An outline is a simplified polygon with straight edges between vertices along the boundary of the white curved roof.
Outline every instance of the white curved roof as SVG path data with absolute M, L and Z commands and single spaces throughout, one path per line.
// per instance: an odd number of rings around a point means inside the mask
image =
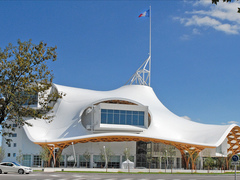
M 55 85 L 59 92 L 63 92 L 67 94 L 54 105 L 54 120 L 48 124 L 45 120 L 29 120 L 28 122 L 33 124 L 33 126 L 24 126 L 25 131 L 29 139 L 35 143 L 54 143 L 89 138 L 115 136 L 130 136 L 156 139 L 202 146 L 217 147 L 222 143 L 234 126 L 238 126 L 234 124 L 230 125 L 213 125 L 203 124 L 187 120 L 176 115 L 169 111 L 159 100 L 151 87 L 140 85 L 127 85 L 111 91 L 98 91 Z M 81 122 L 81 115 L 85 109 L 95 103 L 96 103 L 108 99 L 117 99 L 126 100 L 147 106 L 151 115 L 151 125 L 145 130 L 137 134 L 128 132 L 118 132 L 100 133 L 94 134 L 84 128 Z

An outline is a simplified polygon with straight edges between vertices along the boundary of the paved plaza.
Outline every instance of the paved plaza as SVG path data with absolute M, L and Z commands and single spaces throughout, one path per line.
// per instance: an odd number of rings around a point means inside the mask
M 77 173 L 55 172 L 34 172 L 31 174 L 26 174 L 22 175 L 16 174 L 0 174 L 0 179 L 3 180 L 234 180 L 234 175 L 228 175 L 224 174 L 220 175 L 202 174 L 201 175 L 195 174 L 132 174 L 110 173 Z

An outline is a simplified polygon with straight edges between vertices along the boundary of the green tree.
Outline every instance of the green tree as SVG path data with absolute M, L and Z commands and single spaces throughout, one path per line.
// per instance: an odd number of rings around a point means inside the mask
M 2 50 L 0 48 L 0 125 L 4 131 L 1 135 L 5 136 L 12 133 L 16 129 L 12 126 L 11 122 L 16 124 L 20 127 L 26 124 L 31 125 L 25 121 L 26 117 L 48 119 L 53 118 L 45 114 L 51 110 L 50 102 L 55 101 L 62 96 L 56 92 L 46 94 L 47 90 L 49 90 L 52 85 L 53 76 L 52 72 L 48 68 L 46 62 L 51 61 L 55 61 L 57 58 L 56 47 L 47 47 L 47 43 L 41 42 L 38 44 L 33 44 L 31 40 L 24 42 L 18 40 L 17 45 L 14 47 L 11 43 Z M 32 108 L 31 104 L 39 104 L 39 108 Z M 8 143 L 11 139 L 6 139 Z
M 51 159 L 52 156 L 51 155 L 49 150 L 46 146 L 42 146 L 42 148 L 40 152 L 39 151 L 40 158 L 44 161 L 44 165 L 42 166 L 46 167 L 48 163 L 49 159 Z
M 90 158 L 91 156 L 89 151 L 88 150 L 88 149 L 84 152 L 83 156 L 85 160 L 86 164 L 86 169 L 89 161 L 90 163 Z
M 212 0 L 212 4 L 216 4 L 216 6 L 219 1 L 220 0 L 218 0 Z M 231 2 L 231 0 L 223 0 L 223 2 Z M 237 0 L 237 1 L 238 1 L 239 0 Z
M 24 158 L 22 152 L 23 151 L 19 149 L 18 154 L 16 157 L 17 162 L 19 162 L 21 164 L 23 162 Z
M 123 153 L 127 161 L 129 161 L 130 155 L 130 148 L 128 147 L 126 148 L 125 149 Z M 130 172 L 130 168 L 128 163 L 128 172 Z
M 168 156 L 167 145 L 165 145 L 161 147 L 160 150 L 161 157 L 163 162 L 164 162 L 165 168 L 165 172 L 166 174 L 166 170 L 168 165 Z
M 174 146 L 170 145 L 167 147 L 167 155 L 168 155 L 170 159 L 171 173 L 172 173 L 173 166 L 174 160 L 174 156 L 176 156 L 176 148 Z
M 2 162 L 5 157 L 5 151 L 1 146 L 0 148 L 0 162 Z
M 226 159 L 225 157 L 218 157 L 217 160 L 217 166 L 221 169 L 221 173 L 223 169 L 225 173 Z
M 106 171 L 107 173 L 108 163 L 109 162 L 111 155 L 112 157 L 113 153 L 110 148 L 111 147 L 107 147 L 103 146 L 104 147 L 100 149 L 100 156 L 103 161 L 105 161 L 105 165 Z
M 204 167 L 207 167 L 208 171 L 209 174 L 209 169 L 213 167 L 214 165 L 214 159 L 212 157 L 208 157 L 204 159 Z

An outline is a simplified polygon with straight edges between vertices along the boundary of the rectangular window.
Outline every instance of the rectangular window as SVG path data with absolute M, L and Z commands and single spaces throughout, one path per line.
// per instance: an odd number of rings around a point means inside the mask
M 30 167 L 31 165 L 31 155 L 23 155 L 23 160 L 22 164 L 23 166 L 27 166 Z
M 11 143 L 8 143 L 8 147 L 11 147 Z
M 17 145 L 17 143 L 15 143 L 14 142 L 13 147 L 16 147 Z
M 108 115 L 108 119 L 107 124 L 113 124 L 113 114 L 111 113 L 109 114 Z
M 7 156 L 10 157 L 11 155 L 9 152 Z
M 125 124 L 126 119 L 125 116 L 125 111 L 120 111 L 120 124 Z
M 33 166 L 41 166 L 41 157 L 38 155 L 34 155 L 33 158 Z
M 144 111 L 135 111 L 117 110 L 105 109 L 101 109 L 101 123 L 104 124 L 116 124 L 129 125 L 144 126 Z
M 13 127 L 17 127 L 17 124 L 13 124 Z
M 127 114 L 127 123 L 125 124 L 130 125 L 132 124 L 132 115 Z
M 105 165 L 105 160 L 100 157 L 102 156 L 98 155 L 93 155 L 93 163 L 94 161 L 93 166 L 95 168 L 103 168 Z
M 13 137 L 17 137 L 17 133 L 13 133 L 12 136 Z
M 67 155 L 67 167 L 73 167 L 75 163 L 75 160 L 73 155 Z
M 60 162 L 60 167 L 64 167 L 65 160 L 65 156 L 63 155 L 61 155 Z
M 144 126 L 144 116 L 139 116 L 139 125 Z
M 33 94 L 33 91 L 31 94 L 26 92 L 22 92 L 22 94 L 21 95 L 24 102 L 23 106 L 24 105 L 37 105 L 38 101 L 38 94 L 34 92 L 36 94 Z
M 107 115 L 104 113 L 102 113 L 101 116 L 101 123 L 106 124 L 107 122 Z
M 90 166 L 90 157 L 85 156 L 83 155 L 79 155 L 79 163 L 80 167 L 82 167 L 89 168 Z
M 135 114 L 133 116 L 133 125 L 139 125 L 139 116 Z
M 114 124 L 120 124 L 119 120 L 120 118 L 119 117 L 119 113 L 114 113 Z
M 16 157 L 16 153 L 13 153 L 13 157 Z

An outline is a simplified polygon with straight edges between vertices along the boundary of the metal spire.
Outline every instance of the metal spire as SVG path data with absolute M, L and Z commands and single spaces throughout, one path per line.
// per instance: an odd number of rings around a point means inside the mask
M 132 76 L 127 82 L 126 84 L 135 85 L 141 85 L 150 86 L 151 74 L 151 7 L 150 5 L 149 12 L 149 16 L 150 20 L 149 27 L 149 56 L 139 68 Z

